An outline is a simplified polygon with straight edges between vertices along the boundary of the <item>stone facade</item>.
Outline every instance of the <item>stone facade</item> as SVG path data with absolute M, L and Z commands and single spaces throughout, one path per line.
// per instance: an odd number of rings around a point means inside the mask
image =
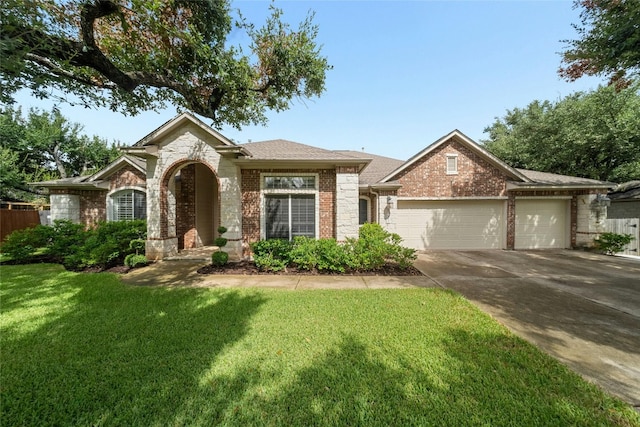
M 347 238 L 358 236 L 359 207 L 358 203 L 359 199 L 359 181 L 358 172 L 355 167 L 338 167 L 336 171 L 336 239 L 343 242 Z
M 97 222 L 106 220 L 106 202 L 107 192 L 98 190 L 55 189 L 50 189 L 51 216 L 51 220 L 66 219 L 85 225 L 87 227 L 93 227 Z
M 191 179 L 190 165 L 197 164 L 206 166 L 212 173 L 212 177 L 218 181 L 216 187 L 219 191 L 218 221 L 228 229 L 225 237 L 229 240 L 225 250 L 233 257 L 241 257 L 241 229 L 242 225 L 240 183 L 240 169 L 229 159 L 224 157 L 216 151 L 216 147 L 222 144 L 195 124 L 190 123 L 173 131 L 154 143 L 158 146 L 157 157 L 147 160 L 147 201 L 157 201 L 147 203 L 148 238 L 146 255 L 154 260 L 174 254 L 180 248 L 180 238 L 184 247 L 191 247 L 196 244 L 199 233 L 194 225 L 195 199 L 194 191 L 187 182 L 183 187 L 182 178 L 183 174 Z M 181 188 L 177 188 L 175 180 L 180 171 L 180 184 Z M 217 228 L 215 222 L 204 226 Z M 181 218 L 178 222 L 178 215 L 187 215 Z

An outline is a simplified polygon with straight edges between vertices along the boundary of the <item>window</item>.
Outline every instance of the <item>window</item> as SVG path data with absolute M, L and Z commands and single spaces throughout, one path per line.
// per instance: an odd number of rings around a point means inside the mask
M 457 174 L 458 172 L 458 156 L 454 154 L 448 154 L 446 157 L 446 173 L 449 174 Z
M 368 222 L 369 222 L 369 203 L 368 199 L 363 198 L 359 198 L 359 225 L 362 225 Z
M 262 236 L 266 239 L 280 238 L 290 240 L 297 236 L 304 236 L 313 238 L 317 237 L 319 216 L 318 207 L 317 175 L 284 174 L 275 176 L 263 176 L 262 193 L 263 197 L 262 218 Z
M 266 218 L 265 222 L 267 239 L 277 238 L 290 240 L 297 236 L 315 237 L 315 195 L 299 194 L 289 194 L 287 195 L 269 195 L 265 196 L 266 208 Z
M 146 219 L 146 193 L 142 191 L 132 189 L 119 191 L 110 196 L 110 220 L 114 221 L 118 221 L 138 219 Z
M 265 189 L 315 189 L 315 176 L 266 176 L 265 179 Z

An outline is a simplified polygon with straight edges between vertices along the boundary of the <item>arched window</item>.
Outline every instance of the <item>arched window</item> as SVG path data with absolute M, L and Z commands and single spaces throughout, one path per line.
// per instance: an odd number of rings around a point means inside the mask
M 146 219 L 146 193 L 140 190 L 128 189 L 118 191 L 110 195 L 109 203 L 110 207 L 109 212 L 109 220 L 114 221 L 118 221 L 138 219 Z

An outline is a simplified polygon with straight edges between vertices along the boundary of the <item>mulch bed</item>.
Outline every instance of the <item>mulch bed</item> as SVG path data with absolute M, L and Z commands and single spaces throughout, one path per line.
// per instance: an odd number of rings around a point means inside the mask
M 241 261 L 237 262 L 230 262 L 223 266 L 207 265 L 198 269 L 197 272 L 201 274 L 223 274 L 246 275 L 331 275 L 342 276 L 346 275 L 359 276 L 420 276 L 423 274 L 413 266 L 406 269 L 401 269 L 398 265 L 392 264 L 387 264 L 381 269 L 369 271 L 361 271 L 353 270 L 342 273 L 338 272 L 311 270 L 302 270 L 295 267 L 289 267 L 286 269 L 278 272 L 260 270 L 253 262 L 247 261 Z

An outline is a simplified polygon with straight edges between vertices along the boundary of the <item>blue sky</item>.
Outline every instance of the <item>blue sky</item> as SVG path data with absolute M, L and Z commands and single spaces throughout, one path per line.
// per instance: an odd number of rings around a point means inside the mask
M 290 110 L 270 115 L 268 125 L 244 127 L 240 132 L 228 126 L 217 130 L 238 143 L 281 138 L 330 149 L 360 150 L 405 160 L 455 128 L 477 141 L 487 137 L 482 131 L 510 108 L 525 106 L 535 99 L 556 100 L 574 92 L 595 89 L 601 81 L 595 78 L 585 78 L 573 83 L 561 81 L 557 74 L 564 39 L 574 38 L 575 34 L 571 24 L 579 22 L 579 10 L 574 10 L 572 1 L 290 1 L 276 1 L 276 5 L 284 10 L 284 19 L 294 23 L 300 22 L 310 9 L 316 12 L 314 22 L 320 27 L 319 42 L 333 69 L 327 75 L 326 92 L 321 98 L 295 102 Z M 85 133 L 132 144 L 175 115 L 174 107 L 159 113 L 149 112 L 131 118 L 105 110 L 91 110 L 63 105 L 59 107 L 66 117 L 83 125 Z M 261 23 L 266 15 L 269 1 L 234 1 L 249 21 Z M 48 109 L 54 104 L 21 94 L 18 100 L 24 111 L 32 106 Z

